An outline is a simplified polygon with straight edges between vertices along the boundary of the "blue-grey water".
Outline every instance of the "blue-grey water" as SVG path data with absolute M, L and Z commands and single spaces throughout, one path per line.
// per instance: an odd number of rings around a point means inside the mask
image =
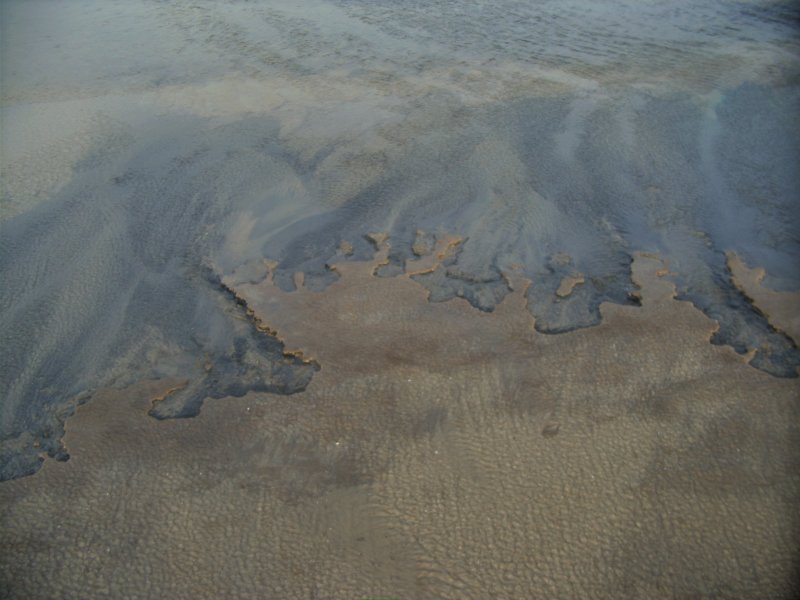
M 353 244 L 352 260 L 372 256 L 368 232 L 388 231 L 393 250 L 382 277 L 400 273 L 420 230 L 461 235 L 465 240 L 445 271 L 417 277 L 435 302 L 462 295 L 479 310 L 492 311 L 510 290 L 501 273 L 518 264 L 532 281 L 527 300 L 538 330 L 551 335 L 599 323 L 601 302 L 636 303 L 630 268 L 634 251 L 652 251 L 668 259 L 678 292 L 721 324 L 712 341 L 756 354 L 751 364 L 778 377 L 797 376 L 800 354 L 792 340 L 774 329 L 731 283 L 725 260 L 727 250 L 767 270 L 766 284 L 778 290 L 800 289 L 800 136 L 800 5 L 779 1 L 483 1 L 133 2 L 125 1 L 21 2 L 0 3 L 0 103 L 2 187 L 0 222 L 0 476 L 8 479 L 36 471 L 45 455 L 67 458 L 59 440 L 65 418 L 99 386 L 122 386 L 147 377 L 172 376 L 190 379 L 188 388 L 153 410 L 156 418 L 197 415 L 204 398 L 243 394 L 250 389 L 290 393 L 303 389 L 319 366 L 288 360 L 277 340 L 263 337 L 219 280 L 221 275 L 263 259 L 278 261 L 274 280 L 289 291 L 299 270 L 311 289 L 323 289 L 338 276 L 325 265 L 342 258 L 341 241 Z M 581 273 L 586 281 L 565 299 L 555 293 L 564 276 Z

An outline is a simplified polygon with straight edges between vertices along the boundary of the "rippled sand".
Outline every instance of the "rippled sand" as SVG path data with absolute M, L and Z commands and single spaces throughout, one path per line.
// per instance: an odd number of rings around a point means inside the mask
M 0 7 L 0 594 L 13 597 L 525 598 L 532 597 L 797 597 L 798 373 L 800 46 L 797 6 L 784 1 L 704 0 L 687 4 L 600 0 L 457 2 L 376 1 L 146 2 L 78 0 L 51 4 L 5 0 Z
M 14 597 L 117 596 L 324 598 L 396 597 L 400 598 L 671 597 L 789 597 L 794 593 L 798 526 L 798 383 L 755 370 L 731 349 L 708 344 L 717 325 L 687 303 L 676 301 L 661 259 L 639 255 L 633 273 L 641 289 L 642 307 L 602 306 L 603 325 L 554 337 L 536 333 L 523 296 L 527 281 L 514 277 L 514 290 L 493 314 L 482 314 L 462 300 L 431 304 L 424 289 L 405 275 L 390 280 L 372 275 L 386 251 L 374 262 L 341 264 L 342 278 L 323 292 L 282 293 L 271 281 L 237 287 L 242 297 L 288 344 L 325 365 L 305 392 L 290 397 L 259 394 L 210 402 L 195 419 L 156 421 L 146 415 L 152 401 L 175 385 L 169 382 L 142 383 L 120 392 L 102 390 L 68 422 L 65 444 L 73 457 L 65 464 L 50 462 L 36 475 L 0 486 L 4 551 L 0 568 L 7 593 Z

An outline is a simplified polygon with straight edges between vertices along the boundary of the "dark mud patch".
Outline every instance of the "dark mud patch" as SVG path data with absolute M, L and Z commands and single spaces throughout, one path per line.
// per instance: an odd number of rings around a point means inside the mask
M 734 285 L 727 271 L 724 276 L 720 276 L 711 298 L 688 289 L 680 283 L 682 278 L 678 277 L 678 299 L 689 301 L 708 316 L 719 323 L 719 328 L 711 337 L 711 344 L 731 346 L 740 355 L 753 354 L 749 365 L 779 377 L 798 377 L 798 367 L 800 367 L 800 351 L 791 338 L 771 325 L 765 316 L 745 293 Z
M 226 305 L 235 334 L 220 352 L 205 356 L 200 375 L 193 378 L 183 387 L 176 388 L 162 398 L 155 400 L 149 414 L 157 419 L 194 417 L 199 413 L 205 398 L 241 397 L 250 392 L 263 392 L 290 395 L 304 390 L 320 367 L 317 362 L 286 352 L 284 345 L 270 328 L 257 317 L 242 298 L 220 280 L 218 276 L 209 270 L 205 270 L 204 274 L 208 282 Z
M 528 308 L 535 318 L 535 329 L 541 333 L 554 334 L 563 333 L 586 327 L 597 325 L 601 322 L 600 306 L 604 301 L 624 305 L 640 305 L 636 295 L 636 287 L 631 280 L 630 271 L 631 259 L 626 255 L 618 260 L 618 268 L 612 273 L 582 276 L 576 269 L 571 257 L 562 253 L 550 256 L 545 269 L 534 275 L 532 284 L 527 291 Z M 565 281 L 573 282 L 565 285 Z
M 83 393 L 64 401 L 54 399 L 46 405 L 42 420 L 43 426 L 36 431 L 19 433 L 4 439 L 0 445 L 0 482 L 32 475 L 38 471 L 47 456 L 58 461 L 66 461 L 71 457 L 62 442 L 64 432 L 65 421 L 74 414 L 76 407 L 88 401 L 91 397 L 89 393 Z
M 283 344 L 268 327 L 257 318 L 246 304 L 209 269 L 202 269 L 201 279 L 205 279 L 204 291 L 214 300 L 225 321 L 226 333 L 222 336 L 214 332 L 211 323 L 207 332 L 195 331 L 191 340 L 196 346 L 200 361 L 184 379 L 185 383 L 174 387 L 154 400 L 150 415 L 158 419 L 194 417 L 198 415 L 206 398 L 242 397 L 249 392 L 262 392 L 290 395 L 304 390 L 320 367 L 317 362 L 286 352 Z M 42 426 L 31 432 L 23 432 L 7 436 L 0 446 L 0 482 L 32 475 L 39 470 L 46 456 L 62 462 L 71 458 L 62 442 L 65 421 L 74 414 L 76 407 L 91 400 L 94 390 L 87 390 L 65 400 L 55 396 L 45 402 L 41 417 Z
M 496 264 L 491 264 L 481 273 L 475 273 L 460 267 L 457 260 L 468 241 L 457 247 L 452 255 L 442 260 L 441 264 L 429 272 L 411 275 L 411 279 L 423 286 L 429 291 L 429 302 L 443 302 L 457 297 L 465 299 L 474 307 L 484 312 L 493 312 L 497 306 L 511 291 L 511 286 Z

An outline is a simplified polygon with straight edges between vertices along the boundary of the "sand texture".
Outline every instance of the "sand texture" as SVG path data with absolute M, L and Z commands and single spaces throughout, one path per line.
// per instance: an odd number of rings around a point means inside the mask
M 717 325 L 688 303 L 677 301 L 660 258 L 638 254 L 632 268 L 642 307 L 604 304 L 602 325 L 557 336 L 538 334 L 525 304 L 526 280 L 508 273 L 513 292 L 491 313 L 481 313 L 462 299 L 430 304 L 426 291 L 406 274 L 389 279 L 373 275 L 389 250 L 385 241 L 373 261 L 338 263 L 340 278 L 323 292 L 282 292 L 270 280 L 231 287 L 288 345 L 319 362 L 322 368 L 305 391 L 291 396 L 258 394 L 208 401 L 195 419 L 157 421 L 147 415 L 151 402 L 175 385 L 169 381 L 142 382 L 121 392 L 103 390 L 68 421 L 65 444 L 73 457 L 66 463 L 48 461 L 36 475 L 0 485 L 0 573 L 4 595 L 23 598 L 81 597 L 448 598 L 570 598 L 789 597 L 796 593 L 797 505 L 800 488 L 797 380 L 776 378 L 750 366 L 731 349 L 708 343 Z
M 70 0 L 66 2 L 0 0 L 0 598 L 335 599 L 779 599 L 800 597 L 800 208 L 800 4 L 791 0 L 535 0 L 169 0 Z

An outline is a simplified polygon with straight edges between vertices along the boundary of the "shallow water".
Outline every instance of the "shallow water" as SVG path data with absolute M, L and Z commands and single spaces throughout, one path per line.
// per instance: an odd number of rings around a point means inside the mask
M 61 440 L 65 420 L 99 388 L 122 388 L 149 378 L 169 378 L 188 382 L 149 410 L 157 418 L 196 416 L 205 401 L 254 392 L 300 394 L 325 366 L 293 354 L 238 300 L 236 286 L 263 281 L 268 271 L 278 288 L 291 293 L 301 278 L 304 289 L 321 292 L 340 279 L 336 263 L 370 260 L 377 247 L 368 234 L 386 232 L 391 246 L 377 277 L 399 277 L 425 246 L 448 234 L 462 240 L 436 270 L 411 276 L 435 303 L 462 296 L 480 316 L 494 312 L 512 292 L 510 271 L 532 280 L 524 301 L 539 333 L 556 337 L 601 323 L 601 303 L 638 306 L 639 292 L 630 271 L 637 250 L 664 256 L 679 295 L 720 324 L 710 340 L 749 358 L 751 366 L 779 378 L 797 377 L 800 350 L 730 279 L 726 251 L 766 270 L 765 286 L 780 291 L 800 289 L 799 113 L 800 103 L 800 13 L 795 2 L 703 1 L 686 6 L 651 2 L 563 2 L 100 2 L 5 2 L 0 5 L 0 104 L 2 187 L 0 210 L 0 437 L 0 478 L 11 479 L 37 471 L 45 457 L 68 458 Z M 234 290 L 221 283 L 235 273 Z

